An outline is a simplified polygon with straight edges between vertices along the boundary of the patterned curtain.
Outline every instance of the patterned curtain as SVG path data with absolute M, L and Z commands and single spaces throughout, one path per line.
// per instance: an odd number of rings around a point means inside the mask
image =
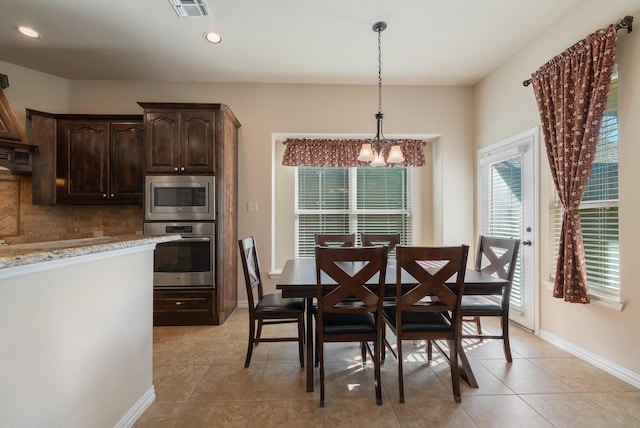
M 555 186 L 564 209 L 553 296 L 569 302 L 589 303 L 583 237 L 578 209 L 590 174 L 598 142 L 600 124 L 605 107 L 615 58 L 617 38 L 615 25 L 590 35 L 551 60 L 532 74 L 532 82 L 541 119 L 547 154 Z
M 290 166 L 333 167 L 347 167 L 368 166 L 370 162 L 359 162 L 357 159 L 363 139 L 287 139 L 285 142 L 286 146 L 281 165 Z M 405 161 L 394 165 L 401 166 L 422 166 L 426 164 L 421 140 L 397 140 L 402 142 L 401 146 Z M 386 160 L 389 148 L 382 151 Z

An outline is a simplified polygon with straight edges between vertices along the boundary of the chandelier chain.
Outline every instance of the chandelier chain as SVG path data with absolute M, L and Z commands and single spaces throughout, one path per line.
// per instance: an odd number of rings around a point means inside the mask
M 381 33 L 382 29 L 378 29 L 378 85 L 378 101 L 379 107 L 378 112 L 381 113 L 382 111 L 381 104 L 382 106 L 382 88 L 381 65 Z

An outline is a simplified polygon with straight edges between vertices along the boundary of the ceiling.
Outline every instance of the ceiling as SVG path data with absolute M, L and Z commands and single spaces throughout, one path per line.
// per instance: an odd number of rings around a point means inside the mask
M 377 84 L 377 34 L 372 29 L 373 22 L 384 20 L 389 26 L 382 34 L 382 75 L 384 84 L 421 85 L 473 85 L 537 36 L 571 8 L 584 0 L 224 0 L 206 0 L 212 16 L 201 18 L 179 18 L 168 0 L 3 0 L 0 15 L 0 60 L 68 79 L 130 80 L 204 82 L 300 83 L 321 84 Z M 32 26 L 43 34 L 40 40 L 26 39 L 14 30 L 14 25 Z M 223 43 L 215 46 L 204 41 L 203 34 L 207 29 L 222 33 Z

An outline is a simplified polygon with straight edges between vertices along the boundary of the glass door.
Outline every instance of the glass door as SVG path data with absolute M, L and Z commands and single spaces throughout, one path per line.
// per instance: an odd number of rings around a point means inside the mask
M 531 330 L 535 328 L 536 299 L 535 262 L 536 255 L 534 249 L 536 222 L 535 211 L 536 191 L 534 181 L 535 162 L 534 149 L 536 147 L 537 129 L 533 129 L 500 143 L 479 151 L 478 155 L 479 163 L 479 226 L 480 234 L 485 235 L 519 239 L 521 243 L 512 288 L 509 319 Z

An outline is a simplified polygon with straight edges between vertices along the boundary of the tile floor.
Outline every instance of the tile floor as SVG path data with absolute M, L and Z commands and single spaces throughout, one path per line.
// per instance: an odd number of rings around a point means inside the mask
M 620 427 L 640 426 L 640 390 L 516 327 L 511 329 L 513 364 L 504 361 L 501 342 L 468 340 L 464 344 L 480 387 L 472 390 L 462 381 L 462 404 L 453 401 L 448 366 L 436 354 L 430 367 L 425 364 L 424 344 L 405 343 L 405 404 L 398 403 L 397 364 L 389 352 L 382 370 L 383 406 L 375 406 L 372 364 L 361 367 L 358 344 L 328 344 L 326 354 L 326 401 L 324 409 L 319 407 L 318 379 L 316 375 L 316 392 L 305 392 L 305 371 L 299 367 L 296 343 L 264 343 L 255 348 L 250 368 L 244 368 L 248 327 L 248 309 L 237 309 L 223 326 L 154 327 L 154 381 L 156 400 L 135 424 L 135 428 L 152 427 L 509 427 Z M 269 326 L 277 334 L 285 334 L 289 326 Z M 483 321 L 483 329 L 492 330 L 498 326 Z

